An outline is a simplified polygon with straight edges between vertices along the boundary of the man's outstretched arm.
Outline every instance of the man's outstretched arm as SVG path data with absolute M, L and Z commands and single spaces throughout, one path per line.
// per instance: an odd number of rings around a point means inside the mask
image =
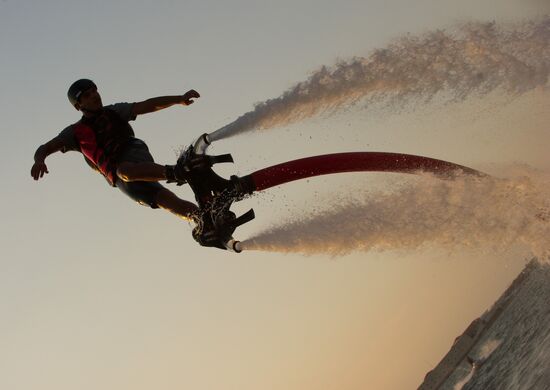
M 63 149 L 63 144 L 61 140 L 57 137 L 38 147 L 36 151 L 34 157 L 34 163 L 31 169 L 31 176 L 36 180 L 42 178 L 45 174 L 49 172 L 45 163 L 46 157 L 54 153 L 59 151 Z
M 133 108 L 133 113 L 135 116 L 153 112 L 170 107 L 177 104 L 186 105 L 186 106 L 191 104 L 194 102 L 193 98 L 199 98 L 200 96 L 198 92 L 194 90 L 190 90 L 183 95 L 173 96 L 165 96 L 152 98 L 141 102 L 134 103 Z

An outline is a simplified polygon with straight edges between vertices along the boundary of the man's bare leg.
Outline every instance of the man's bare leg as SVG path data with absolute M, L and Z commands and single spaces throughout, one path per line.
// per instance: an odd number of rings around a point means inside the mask
M 188 221 L 194 221 L 199 209 L 196 205 L 191 202 L 181 199 L 168 189 L 164 188 L 157 193 L 156 201 L 157 205 L 161 208 L 167 210 L 181 218 Z
M 141 181 L 155 182 L 163 180 L 166 180 L 166 167 L 152 162 L 130 163 L 126 162 L 119 165 L 117 173 L 120 179 L 126 182 Z M 181 199 L 168 189 L 164 188 L 157 193 L 156 204 L 161 208 L 171 212 L 179 217 L 188 221 L 193 221 L 198 212 L 198 208 L 194 203 Z
M 126 182 L 139 181 L 157 181 L 166 180 L 166 166 L 150 162 L 133 163 L 125 162 L 119 165 L 117 169 L 117 176 Z

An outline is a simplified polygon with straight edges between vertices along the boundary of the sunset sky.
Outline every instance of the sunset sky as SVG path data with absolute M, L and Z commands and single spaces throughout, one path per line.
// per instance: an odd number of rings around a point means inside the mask
M 522 21 L 550 12 L 549 1 L 432 0 L 250 1 L 133 1 L 1 0 L 0 5 L 0 108 L 2 117 L 1 174 L 3 190 L 0 212 L 0 388 L 14 390 L 228 389 L 237 390 L 414 389 L 449 349 L 455 337 L 498 298 L 532 254 L 525 245 L 454 247 L 423 246 L 414 250 L 357 251 L 341 255 L 245 251 L 239 255 L 196 245 L 189 225 L 164 212 L 136 205 L 89 168 L 78 153 L 54 154 L 46 160 L 50 173 L 37 183 L 29 176 L 35 149 L 80 117 L 65 97 L 69 85 L 82 76 L 96 81 L 104 103 L 141 101 L 154 96 L 182 94 L 193 87 L 202 97 L 189 107 L 178 106 L 140 117 L 132 125 L 138 137 L 146 141 L 159 164 L 175 163 L 178 151 L 200 134 L 218 129 L 254 108 L 253 104 L 277 97 L 324 65 L 364 56 L 402 36 L 449 28 L 465 21 Z M 219 169 L 223 175 L 244 174 L 289 159 L 324 153 L 354 150 L 396 151 L 445 159 L 482 170 L 500 170 L 509 163 L 550 172 L 547 148 L 550 95 L 546 86 L 514 97 L 496 94 L 445 106 L 418 106 L 411 110 L 371 113 L 356 106 L 269 131 L 241 135 L 214 143 L 213 153 L 232 153 L 236 163 Z M 281 186 L 237 205 L 240 211 L 253 207 L 258 217 L 235 233 L 240 240 L 298 214 L 325 209 L 362 190 L 385 191 L 402 182 L 399 174 L 389 179 L 348 173 Z M 188 188 L 171 186 L 181 197 L 193 199 Z

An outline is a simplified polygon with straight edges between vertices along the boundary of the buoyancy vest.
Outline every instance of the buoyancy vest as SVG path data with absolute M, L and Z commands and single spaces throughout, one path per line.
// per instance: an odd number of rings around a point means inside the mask
M 78 122 L 74 124 L 74 134 L 79 145 L 80 149 L 86 160 L 91 166 L 102 174 L 112 186 L 116 186 L 116 179 L 117 159 L 125 146 L 135 135 L 133 130 L 129 123 L 123 120 L 115 111 L 105 108 L 99 115 L 92 117 L 84 117 Z

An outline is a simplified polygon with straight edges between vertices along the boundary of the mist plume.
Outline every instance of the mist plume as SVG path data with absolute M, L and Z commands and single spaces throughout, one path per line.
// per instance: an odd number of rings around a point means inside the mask
M 243 248 L 279 252 L 297 252 L 310 255 L 322 253 L 335 256 L 360 251 L 413 250 L 435 246 L 452 250 L 459 248 L 483 248 L 500 251 L 516 244 L 525 244 L 536 256 L 547 257 L 550 246 L 550 176 L 539 173 L 532 173 L 511 179 L 479 178 L 465 176 L 453 181 L 443 181 L 428 175 L 421 176 L 416 183 L 411 183 L 390 193 L 365 192 L 362 197 L 347 200 L 335 199 L 328 210 L 299 216 L 268 229 L 243 243 Z
M 414 99 L 429 101 L 440 93 L 450 94 L 452 100 L 461 100 L 476 94 L 482 96 L 500 88 L 509 94 L 518 94 L 547 84 L 550 72 L 550 15 L 538 20 L 515 24 L 477 23 L 468 23 L 452 29 L 432 31 L 421 35 L 405 35 L 384 48 L 373 51 L 368 57 L 358 57 L 338 63 L 331 67 L 323 66 L 304 81 L 297 84 L 278 97 L 256 104 L 254 110 L 243 115 L 233 122 L 210 134 L 212 140 L 230 137 L 244 132 L 264 130 L 293 123 L 327 111 L 340 109 L 358 102 L 367 106 L 374 103 L 383 103 L 392 107 L 401 106 Z

